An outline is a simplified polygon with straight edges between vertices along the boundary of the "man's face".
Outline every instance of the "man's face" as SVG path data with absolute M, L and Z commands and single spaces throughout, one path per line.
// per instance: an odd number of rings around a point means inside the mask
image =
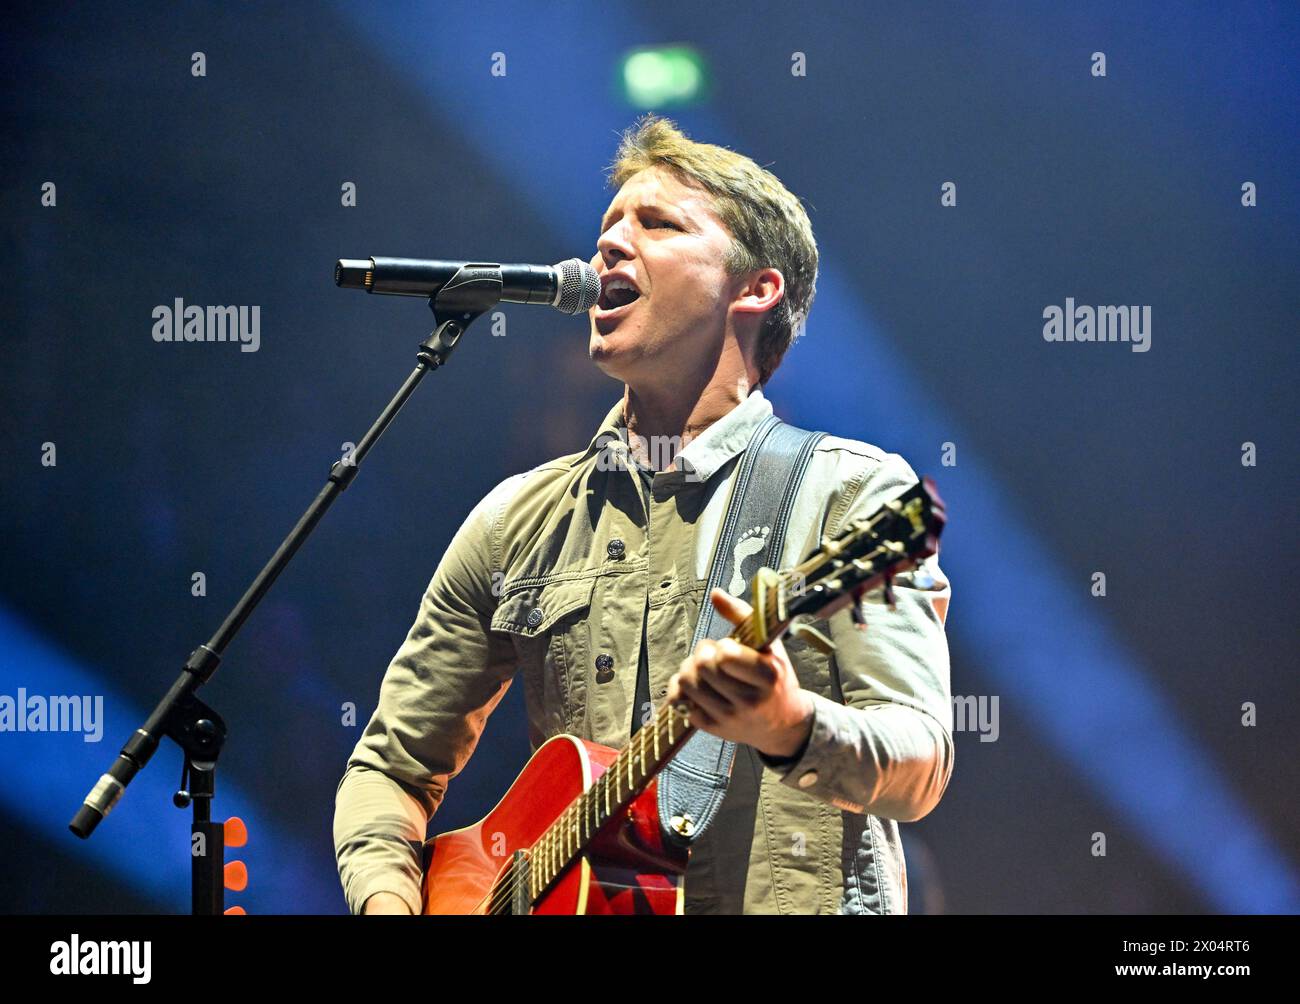
M 732 284 L 722 264 L 732 237 L 715 213 L 708 194 L 682 183 L 669 171 L 657 167 L 638 172 L 624 183 L 604 216 L 592 265 L 602 277 L 602 298 L 591 311 L 590 357 L 607 374 L 622 381 L 660 383 L 688 374 L 711 372 L 722 343 Z M 615 276 L 628 278 L 640 295 L 619 292 L 607 285 Z

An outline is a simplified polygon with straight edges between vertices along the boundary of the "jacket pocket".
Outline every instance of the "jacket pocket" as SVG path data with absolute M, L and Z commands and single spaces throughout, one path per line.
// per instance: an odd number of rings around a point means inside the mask
M 557 733 L 575 731 L 575 724 L 584 718 L 586 701 L 584 668 L 590 659 L 591 643 L 589 617 L 596 576 L 580 577 L 562 573 L 552 576 L 506 582 L 491 622 L 492 630 L 509 634 L 513 639 L 525 685 L 533 748 Z

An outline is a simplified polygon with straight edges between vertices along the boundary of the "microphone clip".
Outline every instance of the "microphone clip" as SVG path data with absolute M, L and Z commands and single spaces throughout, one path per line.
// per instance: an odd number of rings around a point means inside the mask
M 502 279 L 500 270 L 489 265 L 470 264 L 463 267 L 428 300 L 438 326 L 421 344 L 417 359 L 430 369 L 436 369 L 445 363 L 469 325 L 478 317 L 501 301 Z

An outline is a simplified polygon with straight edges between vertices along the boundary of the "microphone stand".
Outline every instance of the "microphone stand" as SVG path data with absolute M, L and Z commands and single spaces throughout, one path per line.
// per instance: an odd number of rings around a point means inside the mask
M 149 761 L 165 735 L 180 745 L 183 755 L 181 787 L 172 798 L 178 808 L 192 807 L 191 855 L 192 914 L 217 915 L 224 913 L 224 824 L 211 821 L 211 806 L 215 793 L 217 760 L 227 735 L 226 724 L 219 714 L 196 696 L 196 691 L 214 675 L 226 648 L 335 499 L 355 478 L 361 463 L 427 373 L 445 364 L 470 323 L 501 300 L 501 276 L 463 269 L 428 300 L 438 327 L 419 345 L 417 365 L 353 451 L 332 465 L 325 485 L 213 635 L 191 653 L 177 679 L 142 726 L 127 741 L 113 764 L 92 788 L 68 826 L 79 837 L 87 839 L 125 791 L 131 780 Z

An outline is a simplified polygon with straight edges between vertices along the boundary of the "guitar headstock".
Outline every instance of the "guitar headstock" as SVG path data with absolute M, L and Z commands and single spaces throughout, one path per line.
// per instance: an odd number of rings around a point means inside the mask
M 808 620 L 824 618 L 843 608 L 856 603 L 866 591 L 884 583 L 889 601 L 893 600 L 888 588 L 893 575 L 914 567 L 939 550 L 939 539 L 946 521 L 945 507 L 932 480 L 927 476 L 906 491 L 883 505 L 871 516 L 850 522 L 837 537 L 824 541 L 821 547 L 796 567 L 768 580 L 760 590 L 756 581 L 755 597 L 763 593 L 763 615 L 767 625 L 766 638 L 780 635 L 795 619 Z

